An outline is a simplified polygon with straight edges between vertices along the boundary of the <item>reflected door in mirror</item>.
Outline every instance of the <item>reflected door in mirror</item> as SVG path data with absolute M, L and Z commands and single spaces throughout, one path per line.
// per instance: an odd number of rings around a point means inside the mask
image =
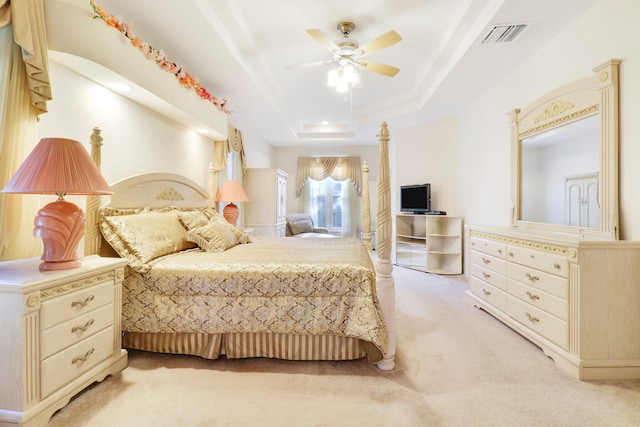
M 565 206 L 566 218 L 566 224 L 572 226 L 592 228 L 596 228 L 600 227 L 600 208 L 598 202 L 598 173 L 592 173 L 590 174 L 578 175 L 566 177 L 565 184 L 565 192 L 566 202 Z

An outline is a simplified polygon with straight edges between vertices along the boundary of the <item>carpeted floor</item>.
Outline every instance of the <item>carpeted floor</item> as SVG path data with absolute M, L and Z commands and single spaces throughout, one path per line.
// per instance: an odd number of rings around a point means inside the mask
M 51 419 L 49 427 L 72 426 L 110 427 L 165 426 L 497 426 L 640 426 L 640 381 L 581 382 L 570 378 L 536 347 L 487 314 L 475 308 L 465 296 L 463 278 L 440 276 L 394 267 L 396 286 L 398 345 L 395 371 L 383 372 L 365 360 L 346 362 L 296 362 L 260 359 L 210 361 L 195 357 L 166 355 L 131 351 L 129 366 L 120 374 L 92 386 L 81 393 Z

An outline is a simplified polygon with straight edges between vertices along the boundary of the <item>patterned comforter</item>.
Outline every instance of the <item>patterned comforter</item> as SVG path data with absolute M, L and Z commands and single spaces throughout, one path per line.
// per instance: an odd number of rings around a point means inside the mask
M 309 239 L 266 237 L 254 237 L 252 243 L 238 245 L 219 253 L 209 253 L 198 250 L 191 250 L 165 256 L 150 262 L 151 270 L 143 274 L 128 268 L 123 288 L 123 331 L 130 332 L 173 333 L 202 332 L 217 334 L 236 332 L 257 332 L 311 335 L 339 335 L 358 338 L 373 344 L 382 352 L 386 352 L 388 336 L 376 295 L 375 270 L 364 247 L 358 240 L 347 238 L 325 239 Z

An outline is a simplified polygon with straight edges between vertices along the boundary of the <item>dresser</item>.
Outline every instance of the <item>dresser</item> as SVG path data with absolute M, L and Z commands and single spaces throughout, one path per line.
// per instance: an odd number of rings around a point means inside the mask
M 81 267 L 67 270 L 40 272 L 38 267 L 42 260 L 35 258 L 0 263 L 0 342 L 3 350 L 0 359 L 0 426 L 22 425 L 27 426 L 46 425 L 52 414 L 67 404 L 72 397 L 92 383 L 124 369 L 127 364 L 127 351 L 121 348 L 121 286 L 127 261 L 119 258 L 104 258 L 93 255 L 85 258 Z
M 244 219 L 244 226 L 253 229 L 253 234 L 257 236 L 286 236 L 286 191 L 287 173 L 279 169 L 259 168 L 249 168 L 244 177 L 244 187 L 250 201 L 243 203 Z
M 575 378 L 585 380 L 640 378 L 640 243 L 620 241 L 583 241 L 573 236 L 560 233 L 529 232 L 515 228 L 467 226 L 468 294 L 476 306 L 488 312 L 537 345 L 556 362 L 557 366 Z

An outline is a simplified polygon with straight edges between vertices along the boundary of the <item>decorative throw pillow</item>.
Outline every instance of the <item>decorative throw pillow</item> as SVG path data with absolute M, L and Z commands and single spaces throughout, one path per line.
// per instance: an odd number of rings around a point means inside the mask
M 166 212 L 145 212 L 133 215 L 113 216 L 104 217 L 104 221 L 110 228 L 113 233 L 109 236 L 104 235 L 120 256 L 128 258 L 130 266 L 140 272 L 148 271 L 147 263 L 160 256 L 195 247 L 194 243 L 187 240 L 185 230 L 178 218 L 179 211 L 174 210 Z M 116 242 L 115 247 L 112 241 L 116 240 L 113 235 L 117 236 L 121 243 Z
M 209 218 L 201 210 L 190 211 L 180 212 L 178 216 L 180 221 L 184 227 L 187 231 L 192 229 L 198 227 L 205 225 L 209 222 Z
M 229 248 L 238 244 L 238 240 L 232 231 L 223 225 L 221 224 L 211 222 L 206 225 L 195 228 L 188 231 L 186 237 L 189 241 L 196 243 L 199 247 L 207 252 L 222 252 Z
M 292 235 L 296 235 L 296 234 L 313 232 L 313 224 L 311 218 L 301 218 L 293 221 L 288 221 L 288 226 Z

